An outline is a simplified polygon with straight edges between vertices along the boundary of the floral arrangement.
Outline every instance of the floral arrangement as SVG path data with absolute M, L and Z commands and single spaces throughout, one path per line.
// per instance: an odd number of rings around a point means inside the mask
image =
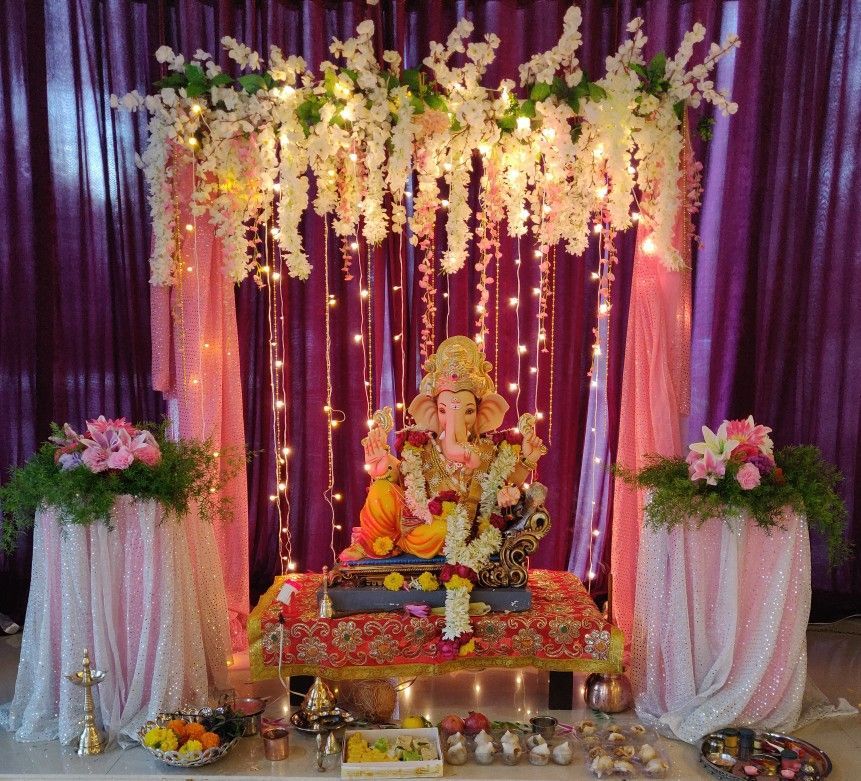
M 111 105 L 133 111 L 144 109 L 149 113 L 149 144 L 139 160 L 147 181 L 154 228 L 151 283 L 171 285 L 180 271 L 174 176 L 179 165 L 193 163 L 192 214 L 210 219 L 225 249 L 225 274 L 238 283 L 254 265 L 254 224 L 271 226 L 291 277 L 307 278 L 311 269 L 301 238 L 302 216 L 310 204 L 319 215 L 329 215 L 344 252 L 361 237 L 374 246 L 390 232 L 410 231 L 409 240 L 419 249 L 421 281 L 429 297 L 432 291 L 436 222 L 443 211 L 446 241 L 441 268 L 450 274 L 464 267 L 473 239 L 478 239 L 481 270 L 479 294 L 486 301 L 492 280 L 485 268 L 498 253 L 500 223 L 505 220 L 509 236 L 531 235 L 542 252 L 562 241 L 576 255 L 584 250 L 593 224 L 607 220 L 620 231 L 639 218 L 651 233 L 649 247 L 674 268 L 683 262 L 670 244 L 679 207 L 694 209 L 696 200 L 682 204 L 677 186 L 684 109 L 708 102 L 729 115 L 738 107 L 712 82 L 716 63 L 740 44 L 736 35 L 710 48 L 704 61 L 689 68 L 694 46 L 705 39 L 705 27 L 696 23 L 672 58 L 660 53 L 647 62 L 643 54 L 647 39 L 639 17 L 627 26 L 630 36 L 606 62 L 606 74 L 593 81 L 579 65 L 581 10 L 574 4 L 566 13 L 559 43 L 520 66 L 519 85 L 507 79 L 492 87 L 482 83 L 501 41 L 494 33 L 472 42 L 473 23 L 462 18 L 444 43 L 433 42 L 421 67 L 404 69 L 397 51 L 375 55 L 373 20 L 360 21 L 355 37 L 330 44 L 333 61 L 321 62 L 319 75 L 311 72 L 303 59 L 271 46 L 266 66 L 260 54 L 229 36 L 221 41 L 242 75 L 225 74 L 208 52 L 198 50 L 188 59 L 164 45 L 154 55 L 170 72 L 156 84 L 156 94 L 111 95 Z M 479 219 L 473 223 L 469 197 L 470 177 L 478 160 L 482 168 Z
M 715 432 L 703 425 L 703 441 L 691 444 L 686 459 L 651 456 L 643 469 L 635 472 L 616 466 L 614 471 L 624 479 L 652 492 L 645 510 L 645 521 L 654 528 L 670 528 L 690 518 L 700 524 L 711 518 L 745 515 L 751 517 L 760 527 L 771 528 L 781 525 L 786 507 L 806 516 L 809 525 L 825 535 L 831 560 L 834 565 L 844 562 L 851 554 L 851 546 L 843 538 L 846 515 L 845 506 L 834 489 L 842 477 L 833 466 L 824 461 L 819 450 L 810 446 L 791 446 L 775 451 L 770 436 L 771 428 L 757 424 L 751 416 L 742 420 L 724 420 Z
M 506 524 L 500 503 L 507 507 L 520 496 L 518 488 L 505 485 L 518 460 L 522 435 L 516 431 L 502 432 L 494 440 L 497 445 L 497 454 L 486 473 L 480 476 L 482 489 L 478 507 L 478 516 L 473 523 L 467 504 L 454 491 L 445 491 L 432 498 L 428 497 L 421 461 L 421 448 L 428 442 L 431 435 L 425 431 L 409 428 L 398 433 L 395 444 L 402 457 L 400 467 L 405 486 L 404 497 L 407 508 L 412 516 L 428 522 L 434 519 L 446 520 L 446 535 L 444 549 L 447 563 L 443 567 L 438 580 L 446 590 L 444 635 L 439 647 L 441 656 L 449 658 L 468 653 L 474 648 L 469 610 L 471 592 L 480 572 L 500 549 L 502 542 L 502 531 Z M 386 587 L 402 588 L 404 580 L 397 572 L 400 581 L 393 579 Z M 434 585 L 427 579 L 420 587 L 425 590 L 425 585 Z
M 13 549 L 21 532 L 31 527 L 38 507 L 49 506 L 59 507 L 64 523 L 88 524 L 98 520 L 110 524 L 111 510 L 118 495 L 126 494 L 141 499 L 153 499 L 160 502 L 171 515 L 182 516 L 188 512 L 192 503 L 197 502 L 203 517 L 229 518 L 229 501 L 218 495 L 220 487 L 237 472 L 238 464 L 230 455 L 213 452 L 207 442 L 171 441 L 165 436 L 165 426 L 135 426 L 121 418 L 113 420 L 102 417 L 87 422 L 86 432 L 79 434 L 67 423 L 62 428 L 52 423 L 52 436 L 23 467 L 13 469 L 8 483 L 0 488 L 0 500 L 4 513 L 0 546 L 5 552 Z
M 141 743 L 153 752 L 157 758 L 171 762 L 162 756 L 162 752 L 176 752 L 183 761 L 195 762 L 221 746 L 226 750 L 244 733 L 245 724 L 242 715 L 227 707 L 222 707 L 196 721 L 191 721 L 166 714 L 159 716 L 155 722 L 150 721 L 140 729 L 138 733 Z

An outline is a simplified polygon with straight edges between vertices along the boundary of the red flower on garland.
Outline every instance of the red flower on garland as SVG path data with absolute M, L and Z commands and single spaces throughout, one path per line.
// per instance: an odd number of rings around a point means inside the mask
M 407 439 L 410 444 L 416 447 L 421 447 L 428 443 L 430 437 L 428 433 L 419 431 L 409 431 Z
M 440 516 L 443 510 L 442 503 L 438 498 L 434 498 L 428 502 L 428 510 L 432 516 Z
M 518 445 L 523 443 L 523 435 L 518 429 L 509 429 L 507 430 L 494 432 L 491 436 L 493 443 L 497 445 L 504 441 L 511 445 Z
M 489 519 L 489 523 L 494 527 L 501 531 L 507 527 L 507 522 L 501 515 L 493 513 Z

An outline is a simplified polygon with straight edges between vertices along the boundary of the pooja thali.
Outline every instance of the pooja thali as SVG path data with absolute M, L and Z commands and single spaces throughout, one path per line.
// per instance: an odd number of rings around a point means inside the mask
M 309 714 L 301 710 L 294 712 L 290 718 L 291 723 L 298 731 L 308 734 L 316 735 L 317 733 L 333 731 L 354 724 L 356 719 L 346 711 L 338 707 L 332 709 L 313 714 Z
M 826 778 L 832 771 L 832 763 L 826 752 L 799 738 L 771 732 L 756 732 L 752 750 L 742 758 L 736 748 L 728 751 L 725 743 L 726 733 L 722 730 L 707 734 L 703 739 L 699 756 L 700 763 L 714 777 L 722 780 L 788 778 L 798 781 L 819 781 Z M 792 774 L 781 775 L 782 763 L 781 752 L 795 752 L 796 758 L 790 761 L 793 766 Z

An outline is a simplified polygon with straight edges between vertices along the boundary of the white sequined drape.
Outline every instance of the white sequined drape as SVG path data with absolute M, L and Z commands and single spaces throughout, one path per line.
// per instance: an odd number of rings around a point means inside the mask
M 806 633 L 811 601 L 810 546 L 806 521 L 796 513 L 785 513 L 783 527 L 767 531 L 748 520 L 708 520 L 702 527 L 678 526 L 671 531 L 643 528 L 637 573 L 631 676 L 636 692 L 636 709 L 642 719 L 655 723 L 663 733 L 692 743 L 712 731 L 731 724 L 786 731 L 792 729 L 799 718 L 805 686 L 807 661 Z
M 121 496 L 113 510 L 111 528 L 101 522 L 85 526 L 61 525 L 53 508 L 36 513 L 32 577 L 14 700 L 0 712 L 0 725 L 14 731 L 17 741 L 57 739 L 70 744 L 78 739 L 83 718 L 83 691 L 66 680 L 63 675 L 80 669 L 84 647 L 88 649 L 94 667 L 108 672 L 104 682 L 94 688 L 98 721 L 125 745 L 143 723 L 159 711 L 175 709 L 185 703 L 206 704 L 211 689 L 227 689 L 227 660 L 230 653 L 226 600 L 220 576 L 220 564 L 212 526 L 193 513 L 181 520 L 166 518 L 160 505 L 152 501 L 140 502 Z

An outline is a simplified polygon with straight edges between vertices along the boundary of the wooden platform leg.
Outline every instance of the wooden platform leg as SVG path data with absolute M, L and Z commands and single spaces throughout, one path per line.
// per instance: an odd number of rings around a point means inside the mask
M 573 708 L 573 699 L 574 677 L 572 672 L 566 672 L 550 671 L 549 676 L 548 699 L 548 708 L 551 710 L 569 710 Z

